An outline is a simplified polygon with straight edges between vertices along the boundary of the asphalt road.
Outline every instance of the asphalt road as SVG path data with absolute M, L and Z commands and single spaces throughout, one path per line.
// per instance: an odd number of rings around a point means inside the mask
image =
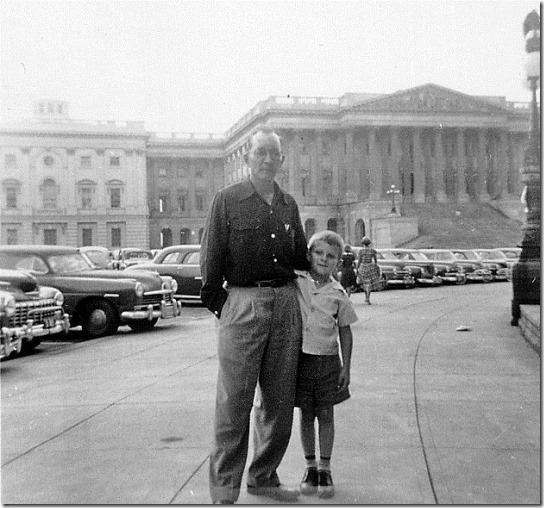
M 421 289 L 385 291 L 373 295 L 373 306 L 365 306 L 362 293 L 351 296 L 360 319 L 353 327 L 355 341 L 352 374 L 352 399 L 337 407 L 337 433 L 333 463 L 337 495 L 326 504 L 539 504 L 540 496 L 540 359 L 510 323 L 511 283 L 494 283 Z M 215 318 L 203 307 L 183 307 L 182 318 L 166 321 L 151 332 L 136 333 L 123 326 L 117 335 L 84 342 L 77 330 L 55 341 L 44 342 L 34 354 L 1 363 L 2 441 L 1 491 L 3 504 L 208 504 L 207 457 L 210 447 L 217 368 Z M 298 484 L 304 468 L 296 424 L 292 440 L 279 472 L 283 483 Z M 245 504 L 267 503 L 266 498 L 256 498 L 243 491 L 239 501 Z M 301 503 L 318 504 L 316 498 L 301 498 Z M 457 326 L 466 326 L 469 331 L 457 332 Z

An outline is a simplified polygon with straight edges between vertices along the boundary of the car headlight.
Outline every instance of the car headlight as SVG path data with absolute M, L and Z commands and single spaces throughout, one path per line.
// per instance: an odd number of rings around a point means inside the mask
M 62 292 L 58 291 L 54 294 L 54 299 L 55 301 L 58 306 L 62 306 L 64 302 L 64 296 Z
M 144 294 L 145 290 L 143 285 L 139 282 L 137 282 L 135 286 L 135 292 L 138 297 L 142 297 Z
M 172 290 L 174 293 L 177 292 L 178 286 L 177 281 L 174 279 L 172 279 L 171 286 Z
M 0 298 L 0 303 L 3 307 L 5 315 L 8 317 L 10 317 L 14 315 L 16 311 L 16 302 L 14 297 L 10 295 L 4 298 L 5 299 Z

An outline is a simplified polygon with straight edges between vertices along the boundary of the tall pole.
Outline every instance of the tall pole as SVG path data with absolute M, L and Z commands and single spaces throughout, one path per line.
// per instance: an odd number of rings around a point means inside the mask
M 540 305 L 540 278 L 541 200 L 540 118 L 536 95 L 539 86 L 540 74 L 540 16 L 533 10 L 526 18 L 523 27 L 526 40 L 527 64 L 527 80 L 532 93 L 531 110 L 531 120 L 529 140 L 525 153 L 521 170 L 521 180 L 525 187 L 524 192 L 526 207 L 526 217 L 522 227 L 523 237 L 521 244 L 522 249 L 519 261 L 513 266 L 512 279 L 513 277 L 512 325 L 517 325 L 521 316 L 520 305 L 525 304 Z

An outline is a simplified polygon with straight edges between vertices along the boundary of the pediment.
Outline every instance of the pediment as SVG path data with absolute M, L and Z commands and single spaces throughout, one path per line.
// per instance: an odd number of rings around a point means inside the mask
M 475 114 L 504 114 L 508 111 L 501 106 L 492 104 L 482 99 L 432 84 L 428 84 L 418 87 L 400 91 L 363 102 L 353 106 L 353 111 L 384 112 L 438 113 Z

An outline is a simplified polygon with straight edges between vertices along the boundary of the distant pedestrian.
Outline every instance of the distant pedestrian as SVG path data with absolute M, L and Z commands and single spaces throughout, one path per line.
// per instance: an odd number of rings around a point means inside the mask
M 366 235 L 361 241 L 362 247 L 358 254 L 357 273 L 357 283 L 362 286 L 366 296 L 365 303 L 370 304 L 370 295 L 373 290 L 380 290 L 382 286 L 380 270 L 377 264 L 377 255 L 375 249 L 371 245 L 371 241 Z
M 344 252 L 341 258 L 341 273 L 340 282 L 346 291 L 349 297 L 353 289 L 357 284 L 357 280 L 355 270 L 355 265 L 356 257 L 350 245 L 346 244 L 344 248 Z
M 310 271 L 298 273 L 297 281 L 303 324 L 303 340 L 299 363 L 295 405 L 300 407 L 300 433 L 306 468 L 301 484 L 301 493 L 307 495 L 316 493 L 321 498 L 329 498 L 335 495 L 331 472 L 331 458 L 334 441 L 334 405 L 349 398 L 350 371 L 352 348 L 352 333 L 350 325 L 358 319 L 351 302 L 344 289 L 331 275 L 336 271 L 343 248 L 343 239 L 332 231 L 321 231 L 310 238 L 308 255 L 311 265 Z M 319 462 L 316 457 L 315 419 L 318 423 Z

